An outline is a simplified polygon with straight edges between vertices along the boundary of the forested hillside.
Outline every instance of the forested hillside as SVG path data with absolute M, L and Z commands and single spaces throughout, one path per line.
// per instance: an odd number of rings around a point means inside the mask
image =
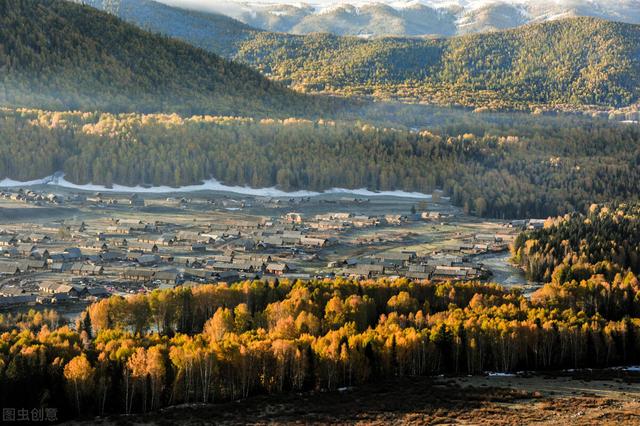
M 367 40 L 351 37 L 340 37 L 324 34 L 296 36 L 257 32 L 254 38 L 240 43 L 235 58 L 253 66 L 275 79 L 281 80 L 302 91 L 320 91 L 409 100 L 492 108 L 521 108 L 536 104 L 552 105 L 557 103 L 580 105 L 589 104 L 620 106 L 637 102 L 640 95 L 640 26 L 585 18 L 578 18 L 541 24 L 531 25 L 508 31 L 435 40 L 392 38 Z
M 175 111 L 195 113 L 270 115 L 295 115 L 316 111 L 318 100 L 292 93 L 278 84 L 269 81 L 247 67 L 233 63 L 187 44 L 145 32 L 112 16 L 89 7 L 59 0 L 0 0 L 0 64 L 2 71 L 0 78 L 0 104 L 15 106 L 43 107 L 53 109 L 71 109 L 121 111 Z
M 322 92 L 352 95 L 372 96 L 376 98 L 497 109 L 531 109 L 537 106 L 569 105 L 573 106 L 596 105 L 614 107 L 630 105 L 640 100 L 640 26 L 589 18 L 575 18 L 530 25 L 511 30 L 443 39 L 423 38 L 375 38 L 343 37 L 327 34 L 294 35 L 256 30 L 230 18 L 214 14 L 198 13 L 171 7 L 149 0 L 121 0 L 113 13 L 141 27 L 184 40 L 195 45 L 245 63 L 303 92 Z M 87 3 L 109 10 L 106 0 L 91 0 Z
M 389 190 L 398 189 L 429 193 L 435 189 L 444 189 L 454 203 L 477 215 L 503 218 L 526 217 L 545 217 L 584 208 L 594 202 L 634 200 L 640 192 L 640 128 L 584 120 L 531 118 L 520 127 L 478 127 L 476 134 L 468 132 L 475 127 L 448 127 L 435 133 L 379 128 L 368 124 L 292 119 L 285 120 L 166 115 L 63 113 L 24 111 L 5 111 L 0 120 L 0 176 L 21 180 L 40 178 L 64 170 L 68 179 L 76 183 L 180 185 L 197 183 L 213 177 L 228 185 L 275 186 L 285 190 L 303 189 L 322 190 L 337 187 Z
M 514 258 L 525 270 L 531 279 L 541 281 L 553 281 L 557 283 L 585 280 L 593 275 L 600 274 L 611 275 L 616 273 L 630 271 L 634 273 L 640 272 L 640 204 L 621 204 L 591 205 L 586 214 L 576 213 L 548 220 L 543 229 L 526 232 L 518 236 L 513 248 Z

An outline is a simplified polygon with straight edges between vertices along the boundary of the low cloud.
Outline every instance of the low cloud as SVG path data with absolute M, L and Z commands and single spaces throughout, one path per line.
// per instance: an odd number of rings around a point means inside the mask
M 227 0 L 157 0 L 160 2 L 172 6 L 173 6 L 201 11 L 213 12 L 223 14 L 230 16 L 239 16 L 247 10 L 241 3 Z

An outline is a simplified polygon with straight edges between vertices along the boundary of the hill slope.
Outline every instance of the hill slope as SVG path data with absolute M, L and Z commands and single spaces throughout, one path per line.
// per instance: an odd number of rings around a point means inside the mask
M 115 3 L 111 0 L 73 0 L 113 14 L 124 20 L 144 29 L 186 41 L 193 45 L 224 56 L 229 56 L 233 54 L 235 45 L 252 37 L 260 31 L 232 18 L 220 14 L 200 12 L 170 6 L 151 0 L 119 0 Z
M 234 64 L 216 55 L 180 42 L 143 31 L 112 16 L 89 7 L 58 0 L 0 0 L 0 66 L 3 71 L 0 77 L 0 103 L 5 105 L 36 107 L 55 109 L 97 109 L 113 111 L 173 111 L 189 113 L 244 114 L 293 113 L 313 110 L 317 101 L 294 93 L 276 83 L 272 83 L 244 65 Z
M 297 36 L 258 32 L 253 39 L 239 43 L 238 51 L 234 58 L 253 66 L 270 76 L 305 91 L 323 91 L 347 94 L 360 94 L 439 103 L 455 103 L 470 106 L 518 106 L 536 104 L 560 104 L 622 106 L 637 102 L 640 96 L 640 26 L 606 21 L 590 18 L 575 18 L 531 25 L 513 30 L 443 39 L 391 38 L 367 40 L 323 34 Z

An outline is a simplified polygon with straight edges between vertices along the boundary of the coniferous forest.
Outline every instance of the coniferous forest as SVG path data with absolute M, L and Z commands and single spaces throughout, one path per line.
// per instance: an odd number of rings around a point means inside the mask
M 586 18 L 576 18 L 526 26 L 512 30 L 443 39 L 419 38 L 377 38 L 372 40 L 323 34 L 300 36 L 261 32 L 239 39 L 234 59 L 249 64 L 302 91 L 374 96 L 379 99 L 391 98 L 442 104 L 456 104 L 476 107 L 528 109 L 531 104 L 553 105 L 558 104 L 624 106 L 637 102 L 640 88 L 639 72 L 640 62 L 636 54 L 640 36 L 640 26 Z
M 530 231 L 520 234 L 513 247 L 514 260 L 522 266 L 531 279 L 539 281 L 561 283 L 568 281 L 578 282 L 592 275 L 603 274 L 610 276 L 614 273 L 640 273 L 640 260 L 639 256 L 640 242 L 640 211 L 637 203 L 619 205 L 611 204 L 600 206 L 595 204 L 589 207 L 586 214 L 574 213 L 547 220 L 543 229 Z
M 57 0 L 0 2 L 3 23 L 0 32 L 3 87 L 0 96 L 10 107 L 35 106 L 42 108 L 114 111 L 113 115 L 99 112 L 53 113 L 24 110 L 3 110 L 0 119 L 0 176 L 20 180 L 40 178 L 62 170 L 73 183 L 181 186 L 215 178 L 226 184 L 317 190 L 339 187 L 379 190 L 400 189 L 426 193 L 440 188 L 469 213 L 497 218 L 542 217 L 580 210 L 594 202 L 634 200 L 638 191 L 638 126 L 618 127 L 600 122 L 567 118 L 512 118 L 509 124 L 466 124 L 455 119 L 444 126 L 420 109 L 403 108 L 389 109 L 357 102 L 297 94 L 245 67 L 177 41 L 142 31 L 112 16 L 88 7 Z M 551 38 L 581 37 L 595 42 L 609 39 L 612 33 L 625 35 L 615 49 L 596 48 L 600 60 L 632 69 L 636 63 L 615 56 L 634 43 L 635 27 L 577 20 L 570 25 L 582 30 L 574 34 L 561 23 L 533 28 Z M 634 100 L 636 80 L 612 69 L 606 80 L 617 87 L 601 87 L 612 99 L 577 86 L 570 90 L 562 85 L 552 89 L 564 93 L 591 93 L 598 97 L 579 101 L 620 105 Z M 502 52 L 511 52 L 511 43 L 532 43 L 520 30 L 484 38 L 480 36 L 456 39 L 459 52 L 477 52 L 463 43 L 472 42 Z M 479 71 L 463 81 L 509 81 L 506 74 Z M 181 112 L 180 116 L 143 115 L 148 111 Z M 408 131 L 406 127 L 420 129 L 426 121 L 431 131 Z M 499 93 L 510 93 L 509 88 L 493 85 Z M 545 57 L 549 52 L 532 50 L 532 55 Z M 227 115 L 253 118 L 220 118 Z M 450 78 L 460 82 L 459 72 Z M 348 66 L 350 76 L 358 70 Z M 553 62 L 553 70 L 564 67 Z M 447 60 L 452 68 L 457 61 Z
M 303 96 L 287 89 L 280 84 L 267 79 L 254 70 L 182 42 L 141 30 L 113 16 L 95 9 L 61 0 L 1 0 L 0 5 L 0 102 L 3 106 L 34 107 L 58 110 L 164 112 L 235 114 L 262 116 L 312 115 L 340 105 L 325 98 Z
M 640 131 L 637 126 L 612 125 L 605 122 L 564 119 L 533 120 L 521 126 L 493 125 L 445 126 L 440 130 L 422 132 L 335 121 L 294 119 L 281 120 L 198 116 L 80 113 L 62 113 L 22 110 L 7 110 L 0 119 L 0 177 L 31 181 L 63 170 L 67 179 L 75 183 L 178 186 L 197 183 L 213 177 L 226 184 L 259 187 L 276 186 L 285 190 L 305 189 L 322 190 L 337 187 L 382 190 L 398 189 L 428 193 L 440 188 L 469 213 L 496 218 L 540 217 L 553 216 L 583 209 L 594 202 L 635 200 L 639 191 Z

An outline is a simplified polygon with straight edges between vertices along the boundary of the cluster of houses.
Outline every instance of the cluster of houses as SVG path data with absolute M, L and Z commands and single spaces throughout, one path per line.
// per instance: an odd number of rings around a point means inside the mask
M 281 277 L 298 273 L 296 263 L 313 256 L 313 252 L 336 243 L 336 238 L 319 234 L 305 227 L 280 219 L 268 220 L 260 218 L 240 219 L 217 223 L 197 223 L 179 224 L 128 218 L 113 218 L 86 222 L 66 221 L 0 231 L 0 306 L 30 303 L 59 303 L 103 296 L 112 291 L 128 293 L 168 287 L 191 282 L 200 283 L 231 282 L 249 278 L 266 276 Z M 83 279 L 92 284 L 81 289 L 73 282 Z M 32 283 L 24 287 L 19 283 Z
M 341 262 L 331 262 L 328 267 L 337 268 L 341 271 L 342 275 L 354 278 L 372 278 L 385 276 L 404 277 L 421 280 L 426 279 L 433 281 L 456 281 L 483 280 L 489 278 L 492 272 L 480 262 L 473 262 L 475 256 L 507 250 L 514 234 L 476 234 L 456 243 L 446 244 L 444 248 L 429 254 L 420 256 L 414 251 L 402 251 L 347 259 Z
M 544 223 L 546 222 L 546 219 L 522 219 L 520 220 L 512 220 L 509 224 L 509 228 L 515 228 L 525 230 L 525 229 L 530 230 L 540 229 L 544 227 Z
M 310 198 L 236 200 L 225 196 L 216 200 L 173 198 L 143 198 L 137 195 L 74 194 L 62 196 L 20 190 L 1 193 L 1 197 L 18 201 L 73 204 L 111 213 L 87 216 L 86 221 L 66 219 L 38 225 L 23 224 L 7 225 L 0 232 L 0 307 L 38 303 L 55 304 L 92 300 L 114 293 L 125 294 L 183 285 L 195 285 L 258 278 L 310 278 L 317 274 L 370 278 L 381 276 L 404 276 L 415 279 L 448 280 L 469 280 L 486 278 L 489 272 L 480 264 L 471 262 L 474 255 L 504 250 L 509 240 L 498 235 L 476 235 L 446 247 L 438 253 L 422 255 L 409 251 L 373 256 L 365 256 L 327 264 L 326 256 L 344 243 L 360 246 L 359 239 L 349 240 L 359 229 L 425 223 L 445 223 L 452 215 L 431 211 L 370 215 L 346 212 L 306 214 L 290 211 L 314 202 Z M 212 206 L 233 211 L 233 214 L 180 218 L 164 215 L 140 214 L 145 210 L 136 208 L 151 206 L 181 208 L 188 206 L 210 212 Z M 234 212 L 248 207 L 252 203 L 279 210 L 273 217 L 251 216 Z M 323 200 L 329 204 L 350 203 L 353 207 L 370 201 L 355 198 L 351 200 Z M 524 225 L 537 226 L 535 221 Z
M 0 289 L 0 307 L 27 306 L 38 304 L 62 304 L 81 300 L 90 302 L 109 296 L 110 292 L 105 288 L 101 286 L 89 286 L 68 281 L 41 281 L 34 290 L 14 285 L 3 285 Z
M 446 244 L 443 250 L 448 253 L 457 253 L 463 255 L 477 255 L 500 252 L 507 250 L 515 235 L 510 233 L 494 234 L 481 234 L 479 233 L 467 238 L 463 238 L 462 241 Z
M 320 231 L 336 230 L 341 231 L 352 229 L 391 225 L 400 225 L 406 223 L 426 221 L 437 222 L 441 222 L 450 217 L 450 215 L 434 211 L 425 211 L 419 213 L 401 214 L 367 215 L 343 212 L 318 214 L 306 221 L 304 221 L 303 216 L 298 213 L 289 213 L 285 216 L 285 220 L 290 223 L 300 223 L 304 222 L 309 228 Z
M 432 281 L 473 280 L 480 280 L 488 278 L 492 273 L 480 263 L 473 263 L 468 256 L 459 256 L 444 254 L 437 254 L 426 256 L 419 256 L 413 251 L 403 251 L 398 253 L 391 253 L 360 258 L 349 259 L 344 262 L 344 275 L 354 278 L 374 278 L 386 276 L 395 277 L 405 277 L 418 280 L 428 279 Z M 338 267 L 343 265 L 335 264 L 329 266 Z
M 20 189 L 16 191 L 4 191 L 0 192 L 0 199 L 16 201 L 28 203 L 32 203 L 36 205 L 51 204 L 60 204 L 64 202 L 64 199 L 58 195 L 49 193 L 36 192 L 32 190 Z
M 100 192 L 88 195 L 81 193 L 76 193 L 64 195 L 42 191 L 38 191 L 33 189 L 18 188 L 14 189 L 6 189 L 0 192 L 0 199 L 29 203 L 36 205 L 54 204 L 58 205 L 63 204 L 74 204 L 78 206 L 89 206 L 93 205 L 108 206 L 123 206 L 144 207 L 146 203 L 144 198 L 138 194 L 127 195 L 117 194 L 104 194 Z M 168 199 L 163 202 L 168 203 L 183 204 L 188 202 L 184 199 Z

